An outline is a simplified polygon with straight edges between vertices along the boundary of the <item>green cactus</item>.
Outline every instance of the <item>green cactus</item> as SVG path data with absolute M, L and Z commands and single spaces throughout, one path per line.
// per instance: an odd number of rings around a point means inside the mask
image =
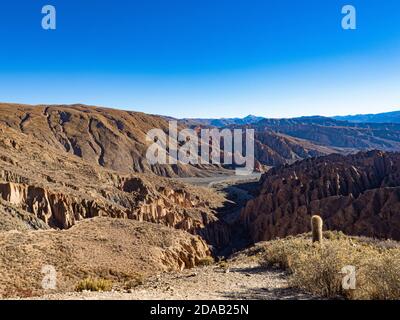
M 322 231 L 323 225 L 323 221 L 321 217 L 317 215 L 313 215 L 311 219 L 312 235 L 312 239 L 313 243 L 316 242 L 322 242 L 322 238 L 323 236 Z

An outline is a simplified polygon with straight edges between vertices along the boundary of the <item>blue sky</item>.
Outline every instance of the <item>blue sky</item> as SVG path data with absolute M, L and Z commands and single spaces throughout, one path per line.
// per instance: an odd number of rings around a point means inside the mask
M 229 117 L 253 114 L 270 117 L 288 117 L 306 115 L 337 115 L 391 111 L 400 108 L 400 1 L 396 0 L 193 0 L 143 0 L 139 1 L 109 0 L 13 0 L 0 3 L 0 101 L 26 103 L 84 103 L 179 117 Z M 47 32 L 41 28 L 41 7 L 47 4 L 53 4 L 57 10 L 57 30 Z M 341 28 L 341 7 L 347 4 L 353 4 L 357 10 L 357 30 L 346 31 Z

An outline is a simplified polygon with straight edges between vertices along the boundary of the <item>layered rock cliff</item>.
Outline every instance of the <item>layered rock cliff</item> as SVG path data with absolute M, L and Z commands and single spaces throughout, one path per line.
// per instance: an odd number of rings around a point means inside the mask
M 14 130 L 0 125 L 0 199 L 30 214 L 33 219 L 39 219 L 52 228 L 67 229 L 84 219 L 99 216 L 144 221 L 162 224 L 171 227 L 184 230 L 190 233 L 204 235 L 209 242 L 216 246 L 224 245 L 220 241 L 229 241 L 229 230 L 215 215 L 215 209 L 222 205 L 224 200 L 222 196 L 213 194 L 210 190 L 188 186 L 179 182 L 143 174 L 122 174 L 97 165 L 93 165 L 74 156 L 66 154 L 27 135 L 19 133 Z
M 255 157 L 259 163 L 269 166 L 278 166 L 292 163 L 299 160 L 312 157 L 328 155 L 337 151 L 331 148 L 316 145 L 308 141 L 292 137 L 272 131 L 267 127 L 265 128 L 258 128 L 255 133 Z
M 264 175 L 260 183 L 259 195 L 254 199 L 249 201 L 241 214 L 241 219 L 255 242 L 265 240 L 297 234 L 310 231 L 310 217 L 314 214 L 320 214 L 324 220 L 326 228 L 332 230 L 341 230 L 348 234 L 384 238 L 400 239 L 400 154 L 373 151 L 349 156 L 334 155 L 304 160 L 291 165 L 287 165 L 272 169 Z
M 313 117 L 304 117 L 289 119 L 265 119 L 253 125 L 256 131 L 261 131 L 267 128 L 277 133 L 284 134 L 291 137 L 303 139 L 314 144 L 331 148 L 341 148 L 353 150 L 367 150 L 376 149 L 388 151 L 398 151 L 400 148 L 400 125 L 395 123 L 353 123 L 346 121 L 342 121 L 324 117 L 315 116 Z

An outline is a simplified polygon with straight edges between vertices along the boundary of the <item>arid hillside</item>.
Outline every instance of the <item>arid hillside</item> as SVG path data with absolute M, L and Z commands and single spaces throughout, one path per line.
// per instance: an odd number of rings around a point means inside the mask
M 227 255 L 242 249 L 250 243 L 298 234 L 310 231 L 310 215 L 321 214 L 325 230 L 340 230 L 349 235 L 362 235 L 370 237 L 400 239 L 400 153 L 372 151 L 350 155 L 330 154 L 338 151 L 345 153 L 357 150 L 357 146 L 341 147 L 329 140 L 326 147 L 310 138 L 257 126 L 255 150 L 258 168 L 274 166 L 263 175 L 259 183 L 249 180 L 238 184 L 219 167 L 169 166 L 147 166 L 143 153 L 147 148 L 145 132 L 156 127 L 167 131 L 168 121 L 161 117 L 102 108 L 79 106 L 36 106 L 0 105 L 0 297 L 28 297 L 45 294 L 64 294 L 75 290 L 78 283 L 111 281 L 115 290 L 129 298 L 141 297 L 135 286 L 148 290 L 146 298 L 169 295 L 172 279 L 180 278 L 178 296 L 190 286 L 188 298 L 198 297 L 241 298 L 256 296 L 268 299 L 291 296 L 302 297 L 302 292 L 289 289 L 287 279 L 275 271 L 263 271 L 252 259 L 239 262 L 231 260 L 215 262 L 211 256 Z M 44 292 L 41 284 L 42 266 L 53 265 L 57 271 L 57 291 Z M 378 131 L 372 131 L 377 143 L 389 141 L 387 132 L 381 139 Z M 210 284 L 202 296 L 197 294 L 205 282 Z M 265 281 L 272 290 L 266 293 L 259 281 Z M 395 149 L 396 131 L 390 141 Z M 362 135 L 362 142 L 371 138 L 367 135 Z M 320 130 L 318 124 L 313 124 L 313 130 Z M 182 269 L 195 267 L 181 274 Z M 219 292 L 214 282 L 223 289 Z M 322 127 L 331 127 L 326 121 Z M 357 131 L 349 131 L 349 137 Z
M 226 200 L 223 196 L 207 188 L 191 186 L 178 181 L 157 176 L 152 173 L 137 173 L 112 170 L 67 152 L 54 141 L 43 141 L 34 136 L 42 129 L 40 125 L 36 128 L 38 132 L 24 133 L 5 124 L 6 120 L 0 126 L 0 270 L 0 297 L 28 297 L 44 293 L 41 283 L 43 266 L 50 265 L 57 269 L 57 292 L 74 291 L 77 283 L 91 277 L 110 280 L 119 288 L 133 285 L 142 278 L 167 271 L 178 271 L 200 264 L 201 260 L 210 258 L 211 251 L 227 245 L 232 237 L 227 224 L 219 220 L 216 213 Z
M 220 167 L 212 166 L 154 165 L 150 165 L 146 158 L 146 151 L 152 142 L 146 140 L 146 133 L 152 129 L 160 129 L 168 133 L 168 122 L 165 118 L 137 112 L 133 112 L 97 107 L 78 105 L 42 105 L 36 106 L 13 104 L 0 104 L 0 123 L 4 125 L 31 136 L 40 141 L 59 150 L 81 158 L 92 164 L 95 164 L 124 173 L 136 172 L 141 173 L 154 173 L 161 176 L 171 177 L 198 176 L 205 176 L 223 171 Z
M 178 271 L 195 266 L 203 259 L 210 256 L 209 248 L 200 237 L 190 235 L 185 232 L 155 224 L 130 220 L 103 218 L 95 218 L 80 222 L 70 229 L 62 231 L 56 230 L 22 232 L 16 231 L 0 232 L 0 297 L 29 297 L 46 293 L 41 284 L 46 274 L 42 272 L 44 266 L 51 266 L 55 268 L 56 274 L 56 288 L 50 292 L 62 292 L 75 291 L 77 284 L 84 279 L 91 278 L 98 278 L 107 279 L 120 289 L 134 287 L 149 276 L 167 271 Z
M 317 157 L 340 152 L 344 152 L 344 150 L 337 148 L 331 148 L 316 144 L 306 140 L 292 137 L 288 135 L 275 132 L 266 127 L 267 128 L 259 128 L 255 133 L 255 157 L 260 165 L 261 166 L 273 167 L 292 163 L 296 161 L 312 157 Z
M 39 141 L 32 136 L 21 133 L 0 124 L 0 205 L 0 226 L 2 230 L 58 228 L 67 229 L 84 219 L 101 216 L 152 222 L 188 231 L 190 233 L 203 235 L 211 244 L 220 245 L 229 240 L 229 234 L 223 223 L 219 221 L 215 214 L 215 210 L 222 205 L 225 200 L 222 196 L 204 188 L 189 186 L 179 182 L 159 177 L 152 174 L 122 174 L 85 161 L 80 158 Z
M 0 104 L 0 123 L 32 137 L 53 147 L 97 165 L 124 173 L 154 173 L 161 176 L 172 177 L 211 176 L 217 174 L 230 174 L 227 170 L 215 165 L 150 165 L 146 158 L 146 152 L 151 142 L 146 140 L 146 133 L 155 128 L 168 132 L 168 122 L 172 118 L 106 108 L 80 105 L 42 105 L 36 106 L 13 104 Z M 371 124 L 353 123 L 320 117 L 289 119 L 266 119 L 251 117 L 234 122 L 225 120 L 205 121 L 185 119 L 179 121 L 179 129 L 188 128 L 198 129 L 206 127 L 255 129 L 255 169 L 261 171 L 267 167 L 293 163 L 298 160 L 335 153 L 347 154 L 363 150 L 377 149 L 391 151 L 400 150 L 400 126 L 395 124 Z
M 182 119 L 180 124 L 193 128 L 208 127 L 250 129 L 255 129 L 255 151 L 256 167 L 259 168 L 291 164 L 296 161 L 313 157 L 328 155 L 333 153 L 348 154 L 355 153 L 359 151 L 379 150 L 390 151 L 400 151 L 400 125 L 396 123 L 371 123 L 371 121 L 354 123 L 337 119 L 316 116 L 287 119 L 274 119 L 251 117 L 240 119 Z
M 233 123 L 229 119 L 225 119 L 210 121 L 206 120 L 202 121 L 195 119 L 188 119 L 180 120 L 180 124 L 184 127 L 186 126 L 190 128 L 198 131 L 204 128 L 212 129 L 217 128 L 221 130 L 226 129 L 243 129 L 243 141 L 246 141 L 245 132 L 246 129 L 255 129 L 254 139 L 255 165 L 255 170 L 261 172 L 270 167 L 293 163 L 295 161 L 311 157 L 320 156 L 336 153 L 341 153 L 350 152 L 354 150 L 346 150 L 339 148 L 328 147 L 314 143 L 304 139 L 298 138 L 271 130 L 268 126 L 259 126 L 257 120 L 251 117 L 252 121 L 241 124 L 241 122 Z M 246 118 L 240 120 L 246 121 Z
M 316 214 L 323 216 L 327 230 L 339 230 L 351 235 L 361 235 L 370 237 L 400 239 L 400 153 L 386 153 L 378 151 L 372 151 L 348 156 L 334 155 L 304 160 L 289 166 L 283 166 L 272 169 L 261 178 L 259 194 L 255 199 L 249 201 L 241 214 L 241 218 L 255 242 L 308 232 L 311 215 Z
M 322 117 L 302 117 L 304 118 L 282 119 L 264 119 L 257 122 L 241 126 L 234 125 L 230 127 L 241 128 L 250 128 L 255 130 L 255 157 L 260 166 L 277 166 L 287 164 L 291 164 L 296 161 L 313 157 L 323 156 L 336 153 L 343 154 L 348 154 L 355 153 L 359 151 L 379 150 L 390 151 L 400 151 L 400 125 L 392 123 L 354 123 Z
M 0 104 L 0 122 L 9 127 L 26 134 L 59 150 L 81 158 L 93 164 L 124 173 L 136 172 L 141 173 L 154 173 L 161 176 L 170 177 L 208 176 L 218 174 L 230 174 L 219 166 L 191 165 L 150 165 L 146 158 L 146 152 L 151 142 L 146 140 L 146 135 L 149 130 L 156 128 L 168 133 L 168 122 L 170 118 L 120 110 L 80 105 L 42 105 L 36 106 L 12 104 Z M 294 138 L 284 134 L 278 134 L 268 128 L 260 128 L 256 133 L 255 155 L 256 159 L 256 169 L 261 171 L 264 167 L 280 165 L 309 157 L 331 154 L 342 150 L 317 145 L 302 139 Z M 180 124 L 180 129 L 187 127 L 199 129 L 201 125 L 183 120 Z M 231 122 L 222 122 L 227 127 Z M 254 122 L 259 119 L 251 118 Z
M 349 151 L 356 150 L 363 151 L 377 149 L 387 151 L 400 151 L 400 125 L 393 123 L 355 123 L 322 117 L 301 117 L 303 118 L 285 119 L 265 119 L 252 125 L 257 131 L 262 131 L 266 128 L 275 132 L 306 140 L 314 144 L 336 149 L 338 148 Z

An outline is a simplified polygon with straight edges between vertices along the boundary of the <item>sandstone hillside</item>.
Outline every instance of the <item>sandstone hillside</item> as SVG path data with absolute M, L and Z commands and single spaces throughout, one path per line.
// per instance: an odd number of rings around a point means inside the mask
M 42 229 L 48 227 L 60 229 L 68 229 L 83 219 L 101 216 L 158 223 L 171 227 L 185 230 L 190 233 L 203 235 L 210 243 L 217 246 L 229 241 L 229 235 L 224 224 L 218 220 L 215 214 L 216 209 L 224 204 L 224 198 L 208 189 L 186 185 L 180 182 L 145 174 L 122 174 L 85 161 L 80 158 L 39 141 L 33 137 L 14 130 L 4 125 L 0 125 L 0 200 L 0 227 L 4 230 L 27 228 L 34 229 Z
M 262 177 L 259 189 L 259 195 L 254 199 L 249 201 L 241 214 L 241 220 L 246 227 L 254 242 L 303 233 L 309 231 L 310 215 L 317 214 L 323 216 L 327 230 L 339 230 L 351 235 L 361 235 L 370 237 L 400 239 L 400 153 L 386 153 L 378 151 L 372 151 L 348 156 L 334 155 L 304 160 L 289 166 L 283 166 L 272 169 Z
M 340 148 L 348 151 L 357 150 L 362 151 L 376 149 L 387 151 L 400 151 L 400 125 L 393 123 L 355 123 L 322 117 L 301 117 L 303 118 L 285 119 L 265 119 L 252 126 L 258 131 L 268 129 L 275 132 L 306 140 L 314 144 L 320 145 L 331 148 Z
M 171 177 L 184 176 L 205 176 L 221 171 L 221 168 L 213 166 L 153 165 L 148 164 L 146 157 L 146 152 L 150 142 L 146 140 L 146 132 L 156 128 L 168 133 L 168 122 L 165 118 L 142 113 L 80 105 L 40 105 L 36 106 L 15 104 L 4 104 L 0 105 L 0 123 L 13 129 L 31 136 L 39 141 L 62 151 L 81 158 L 92 164 L 95 164 L 124 173 L 136 172 L 143 173 L 155 173 L 161 176 Z
M 261 166 L 278 166 L 292 163 L 296 161 L 312 157 L 322 156 L 334 153 L 343 152 L 345 151 L 343 149 L 326 147 L 322 145 L 318 145 L 307 140 L 292 137 L 285 134 L 275 132 L 267 128 L 261 128 L 255 131 L 255 157 Z
M 62 151 L 79 157 L 93 164 L 125 173 L 135 172 L 144 173 L 154 173 L 161 176 L 172 177 L 208 176 L 220 173 L 230 174 L 219 166 L 191 165 L 150 165 L 144 157 L 150 142 L 146 140 L 146 132 L 155 128 L 168 132 L 168 122 L 171 118 L 121 110 L 79 105 L 42 105 L 36 106 L 2 103 L 0 107 L 0 123 L 33 137 Z M 187 127 L 198 129 L 204 127 L 235 128 L 255 128 L 255 157 L 257 170 L 262 170 L 266 167 L 280 165 L 311 157 L 339 153 L 345 154 L 361 150 L 379 149 L 392 151 L 400 149 L 400 126 L 396 124 L 373 124 L 353 123 L 320 117 L 314 117 L 291 119 L 265 119 L 251 117 L 236 121 L 226 121 L 193 120 L 188 119 L 180 120 L 180 129 Z
M 46 274 L 42 272 L 42 268 L 49 265 L 54 267 L 56 272 L 56 289 L 51 293 L 74 291 L 76 286 L 81 280 L 89 278 L 101 278 L 110 280 L 116 289 L 122 289 L 127 286 L 132 287 L 152 275 L 169 271 L 180 271 L 186 268 L 191 268 L 210 255 L 209 249 L 205 242 L 197 236 L 192 236 L 185 232 L 150 223 L 127 220 L 104 218 L 95 218 L 80 222 L 69 230 L 56 230 L 21 232 L 17 231 L 0 232 L 0 297 L 29 297 L 46 293 L 41 284 Z

